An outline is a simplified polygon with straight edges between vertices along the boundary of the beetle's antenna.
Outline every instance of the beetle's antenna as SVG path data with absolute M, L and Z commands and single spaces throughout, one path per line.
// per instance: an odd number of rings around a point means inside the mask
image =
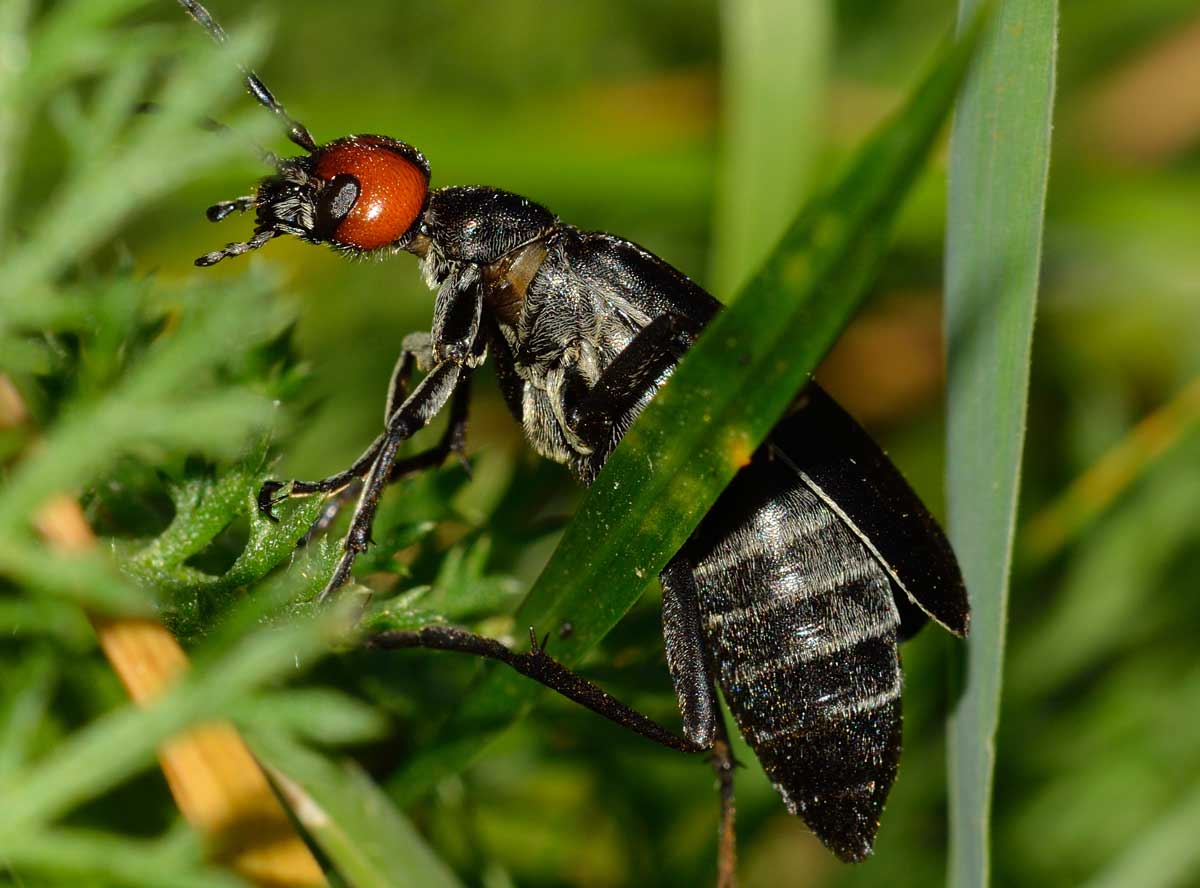
M 251 70 L 240 64 L 239 69 L 243 74 L 248 91 L 259 103 L 277 115 L 285 124 L 288 137 L 292 142 L 310 153 L 316 150 L 317 146 L 310 133 L 304 125 L 290 116 L 259 77 Z M 221 26 L 212 16 L 205 7 L 195 0 L 179 0 L 180 4 L 191 17 L 206 30 L 215 42 L 224 45 L 227 41 L 227 35 Z

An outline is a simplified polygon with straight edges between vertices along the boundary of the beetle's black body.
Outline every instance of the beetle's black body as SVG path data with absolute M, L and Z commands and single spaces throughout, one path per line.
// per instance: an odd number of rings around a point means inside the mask
M 955 629 L 965 629 L 965 606 L 950 549 L 923 506 L 862 430 L 813 383 L 796 408 L 736 478 L 663 575 L 666 651 L 689 739 L 704 747 L 714 741 L 717 710 L 709 671 L 718 680 L 741 729 L 793 813 L 800 813 L 839 856 L 858 860 L 869 852 L 880 811 L 895 774 L 900 748 L 899 607 L 920 621 L 909 594 Z M 581 232 L 514 195 L 487 189 L 446 189 L 432 193 L 426 226 L 412 248 L 422 256 L 426 278 L 438 291 L 433 350 L 452 350 L 438 335 L 439 317 L 477 318 L 511 410 L 540 454 L 568 465 L 588 483 L 719 304 L 692 281 L 641 248 L 613 235 Z M 524 223 L 529 240 L 500 239 L 490 252 L 479 238 L 464 240 L 462 231 L 480 231 L 495 210 Z M 898 525 L 907 545 L 890 562 L 879 552 Z M 846 509 L 866 514 L 878 543 L 865 536 Z M 839 480 L 842 509 L 822 498 Z M 918 580 L 907 592 L 902 575 Z
M 709 748 L 722 734 L 714 684 L 719 684 L 744 735 L 784 799 L 843 860 L 860 860 L 869 853 L 900 754 L 900 638 L 914 632 L 928 615 L 957 634 L 966 633 L 967 599 L 953 554 L 937 525 L 891 463 L 860 427 L 813 382 L 663 572 L 665 649 L 690 747 Z M 493 362 L 508 406 L 538 453 L 567 465 L 587 484 L 720 305 L 681 272 L 626 239 L 571 227 L 526 198 L 488 187 L 447 187 L 419 195 L 417 215 L 384 248 L 418 255 L 424 278 L 436 292 L 431 333 L 408 338 L 389 393 L 385 432 L 349 470 L 319 482 L 271 483 L 259 498 L 266 513 L 281 496 L 339 492 L 360 478 L 364 488 L 346 542 L 346 554 L 326 591 L 345 582 L 356 553 L 365 549 L 377 500 L 385 484 L 404 472 L 437 464 L 462 443 L 467 379 L 487 359 Z M 319 148 L 299 125 L 285 118 L 308 156 L 282 162 L 254 197 L 216 206 L 209 216 L 255 207 L 258 221 L 255 237 L 197 260 L 208 265 L 287 233 L 353 253 L 377 249 L 338 227 L 372 184 L 348 174 L 321 175 L 331 151 L 370 150 L 390 164 L 400 157 L 428 180 L 428 165 L 416 149 L 381 137 L 350 137 Z M 454 398 L 451 430 L 436 449 L 398 462 L 397 447 Z M 282 115 L 266 88 L 248 72 L 252 94 Z M 219 39 L 219 29 L 192 0 L 180 0 Z M 429 635 L 396 643 L 454 647 Z M 410 394 L 405 389 L 414 364 L 427 372 Z M 482 641 L 476 652 L 498 655 Z

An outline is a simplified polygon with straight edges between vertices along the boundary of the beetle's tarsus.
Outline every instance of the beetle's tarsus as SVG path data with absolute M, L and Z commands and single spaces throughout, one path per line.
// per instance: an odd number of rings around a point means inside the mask
M 274 513 L 274 507 L 288 497 L 276 495 L 280 490 L 288 486 L 285 482 L 270 480 L 263 483 L 257 495 L 257 506 L 259 513 L 273 523 L 279 523 L 280 519 Z

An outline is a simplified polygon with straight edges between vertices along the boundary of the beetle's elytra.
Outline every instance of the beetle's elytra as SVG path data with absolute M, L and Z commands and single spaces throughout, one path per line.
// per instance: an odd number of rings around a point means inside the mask
M 813 382 L 662 573 L 666 654 L 682 715 L 684 739 L 676 739 L 535 650 L 518 656 L 494 641 L 443 627 L 377 639 L 379 645 L 441 647 L 496 657 L 615 720 L 680 749 L 721 748 L 724 729 L 715 690 L 719 683 L 742 732 L 788 806 L 843 860 L 858 861 L 869 855 L 900 756 L 900 644 L 930 617 L 956 635 L 966 634 L 970 611 L 955 557 L 937 524 L 875 442 Z M 361 490 L 341 560 L 325 591 L 333 592 L 348 579 L 355 556 L 367 547 L 376 506 L 386 483 L 409 472 L 434 467 L 464 445 L 468 379 L 485 360 L 493 361 L 506 402 L 532 447 L 590 484 L 626 431 L 721 305 L 690 279 L 641 247 L 612 234 L 580 231 L 528 199 L 484 185 L 429 188 L 430 166 L 418 150 L 395 139 L 374 135 L 349 136 L 320 145 L 286 113 L 258 77 L 246 71 L 250 94 L 285 121 L 290 139 L 306 153 L 280 161 L 254 194 L 210 208 L 214 222 L 240 209 L 256 211 L 254 235 L 197 259 L 204 266 L 252 250 L 285 233 L 350 254 L 408 251 L 418 257 L 423 277 L 436 292 L 431 331 L 406 337 L 390 388 L 383 432 L 350 469 L 320 481 L 270 482 L 259 495 L 266 514 L 283 497 Z M 439 446 L 399 460 L 398 447 L 450 403 L 451 424 Z M 206 10 L 193 0 L 179 2 L 219 42 L 225 35 Z M 409 381 L 417 368 L 426 374 L 410 391 Z

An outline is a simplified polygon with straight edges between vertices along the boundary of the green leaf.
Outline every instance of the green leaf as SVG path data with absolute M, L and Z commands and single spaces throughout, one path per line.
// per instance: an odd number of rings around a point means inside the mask
M 1040 264 L 1054 87 L 1057 10 L 1056 0 L 1004 0 L 986 36 L 963 95 L 952 133 L 946 260 L 946 322 L 948 334 L 948 506 L 950 535 L 963 570 L 973 610 L 964 689 L 953 715 L 950 732 L 951 836 L 950 884 L 965 886 L 986 886 L 990 875 L 989 848 L 990 810 L 1004 644 L 1007 597 L 1026 411 L 1032 332 Z M 963 19 L 979 4 L 966 0 L 959 5 Z
M 556 657 L 571 665 L 610 630 L 685 541 L 697 523 L 775 423 L 861 301 L 886 246 L 888 228 L 948 115 L 969 60 L 973 41 L 969 38 L 947 46 L 899 114 L 870 140 L 837 183 L 794 222 L 777 249 L 732 307 L 714 320 L 616 450 L 516 616 L 516 627 L 550 631 L 569 619 L 573 635 L 551 646 Z M 491 668 L 430 750 L 415 757 L 392 784 L 396 792 L 409 797 L 464 766 L 482 748 L 483 738 L 509 723 L 530 700 L 530 686 L 516 675 Z
M 315 744 L 332 746 L 364 743 L 384 739 L 388 731 L 387 720 L 382 713 L 354 697 L 330 688 L 310 687 L 260 694 L 242 704 L 235 704 L 228 710 L 231 718 L 241 726 L 268 725 Z
M 19 248 L 0 253 L 5 266 L 8 298 L 15 300 L 53 280 L 85 256 L 139 207 L 204 171 L 235 161 L 244 149 L 235 140 L 197 140 L 191 124 L 213 110 L 224 96 L 235 93 L 239 84 L 237 68 L 217 61 L 220 54 L 202 41 L 192 41 L 177 56 L 177 63 L 170 67 L 156 101 L 159 112 L 126 119 L 126 133 L 89 153 L 79 156 L 56 191 L 23 223 L 30 233 Z M 104 46 L 113 37 L 105 35 L 96 47 L 93 35 L 77 35 L 96 19 L 121 12 L 120 5 L 135 6 L 146 0 L 121 4 L 80 2 L 64 5 L 49 16 L 29 63 L 27 90 L 31 93 L 54 85 L 67 72 L 54 69 L 86 67 L 95 62 L 86 58 L 88 49 L 114 54 L 118 49 Z M 243 58 L 255 55 L 251 50 L 263 44 L 263 27 L 246 27 L 230 37 L 230 53 Z M 274 122 L 249 108 L 231 124 L 251 138 L 270 136 Z M 112 102 L 112 92 L 100 97 L 99 119 L 112 114 L 105 101 Z
M 34 749 L 34 741 L 42 722 L 45 718 L 57 677 L 54 663 L 49 654 L 43 651 L 19 664 L 12 675 L 5 676 L 3 693 L 0 697 L 0 778 L 11 773 L 28 761 Z
M 461 884 L 429 849 L 420 836 L 373 781 L 351 761 L 335 764 L 276 731 L 253 731 L 248 738 L 259 756 L 271 765 L 274 778 L 295 816 L 336 867 L 340 876 L 353 888 L 450 888 Z
M 125 566 L 145 583 L 155 586 L 161 598 L 182 594 L 210 597 L 256 582 L 286 559 L 296 550 L 296 541 L 304 535 L 328 504 L 320 496 L 283 502 L 275 510 L 279 521 L 271 521 L 257 511 L 257 492 L 269 476 L 262 471 L 266 453 L 265 442 L 254 453 L 217 477 L 189 478 L 172 490 L 176 513 L 169 527 L 141 550 L 128 557 Z M 235 518 L 243 514 L 250 516 L 249 539 L 233 564 L 218 577 L 187 566 L 186 560 L 205 549 Z
M 261 281 L 246 280 L 228 288 L 206 287 L 189 291 L 175 330 L 155 341 L 104 398 L 98 399 L 80 393 L 66 408 L 39 451 L 21 463 L 0 485 L 0 525 L 10 534 L 52 493 L 93 483 L 119 456 L 129 453 L 161 453 L 160 448 L 176 448 L 178 453 L 204 448 L 206 452 L 230 455 L 242 452 L 250 432 L 267 424 L 273 412 L 267 397 L 240 387 L 216 388 L 213 378 L 221 364 L 272 339 L 290 320 L 290 312 L 269 297 Z M 221 351 L 214 352 L 213 343 L 221 343 Z

